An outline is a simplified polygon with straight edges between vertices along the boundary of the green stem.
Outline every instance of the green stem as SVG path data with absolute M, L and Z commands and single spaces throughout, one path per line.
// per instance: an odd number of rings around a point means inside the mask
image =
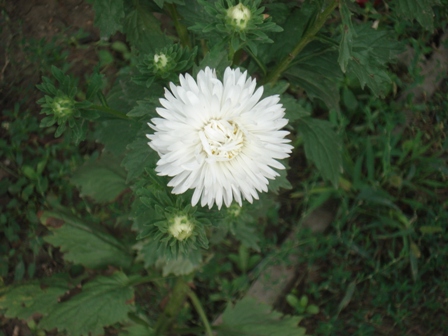
M 339 0 L 333 0 L 333 2 L 322 12 L 318 14 L 313 24 L 307 29 L 305 33 L 301 39 L 290 53 L 282 59 L 282 60 L 265 78 L 263 83 L 268 83 L 275 84 L 278 80 L 283 72 L 288 68 L 290 64 L 294 59 L 304 48 L 307 44 L 313 40 L 315 36 L 323 26 L 327 19 L 338 5 Z
M 166 8 L 170 15 L 181 42 L 182 46 L 187 47 L 190 49 L 192 48 L 187 27 L 180 22 L 180 16 L 177 10 L 177 8 L 175 4 L 168 4 L 167 3 Z
M 189 289 L 182 277 L 178 277 L 176 281 L 171 294 L 169 301 L 164 310 L 162 314 L 160 315 L 155 327 L 155 336 L 162 336 L 167 335 L 167 330 L 172 327 L 175 320 L 186 298 Z
M 108 113 L 122 119 L 130 119 L 125 114 L 119 111 L 106 106 L 100 105 L 92 105 L 88 108 L 92 109 Z
M 189 288 L 187 294 L 197 312 L 203 323 L 205 328 L 206 334 L 208 336 L 213 336 L 213 332 L 210 324 L 207 318 L 203 308 L 198 298 L 194 292 L 190 289 Z

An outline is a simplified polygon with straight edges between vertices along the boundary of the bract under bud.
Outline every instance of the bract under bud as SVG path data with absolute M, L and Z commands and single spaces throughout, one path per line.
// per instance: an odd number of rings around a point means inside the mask
M 238 5 L 231 7 L 227 10 L 227 15 L 231 20 L 232 25 L 240 30 L 244 30 L 246 28 L 247 24 L 251 17 L 251 11 L 245 6 L 241 3 L 238 4 Z
M 74 108 L 74 101 L 71 99 L 67 97 L 55 97 L 52 104 L 52 109 L 55 116 L 60 117 L 64 117 L 73 114 Z
M 184 215 L 180 216 L 176 216 L 172 218 L 170 228 L 169 226 L 169 231 L 171 235 L 175 238 L 180 241 L 182 241 L 186 239 L 192 235 L 194 228 L 194 224 Z

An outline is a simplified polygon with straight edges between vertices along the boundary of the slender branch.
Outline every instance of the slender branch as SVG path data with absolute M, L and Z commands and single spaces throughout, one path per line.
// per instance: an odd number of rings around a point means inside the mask
M 213 336 L 213 332 L 210 324 L 207 318 L 203 308 L 197 296 L 196 295 L 192 290 L 188 288 L 188 290 L 187 294 L 192 303 L 196 310 L 204 325 L 206 333 L 207 336 Z
M 316 19 L 312 25 L 308 28 L 303 36 L 291 52 L 285 57 L 282 60 L 264 79 L 263 83 L 268 83 L 275 84 L 278 80 L 283 72 L 288 68 L 290 64 L 294 59 L 304 48 L 307 44 L 313 40 L 315 36 L 323 26 L 327 19 L 338 5 L 340 0 L 333 0 L 333 2 L 327 6 L 325 10 L 317 15 Z
M 160 315 L 155 327 L 155 335 L 159 336 L 163 336 L 167 335 L 167 331 L 173 324 L 186 298 L 189 289 L 182 277 L 178 277 L 173 288 L 169 301 L 164 310 L 162 314 Z
M 119 111 L 106 106 L 98 105 L 92 105 L 88 107 L 91 109 L 92 109 L 108 113 L 122 119 L 129 119 L 129 117 L 125 114 Z
M 191 50 L 191 42 L 190 40 L 188 31 L 186 26 L 180 22 L 180 16 L 177 10 L 177 8 L 175 4 L 166 4 L 166 8 L 170 15 L 181 42 L 182 46 L 187 47 Z

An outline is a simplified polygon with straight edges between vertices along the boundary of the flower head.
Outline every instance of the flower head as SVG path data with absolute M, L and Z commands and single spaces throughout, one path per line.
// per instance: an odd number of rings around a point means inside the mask
M 243 198 L 252 203 L 254 199 L 258 199 L 258 192 L 267 192 L 269 180 L 279 175 L 274 169 L 285 169 L 277 160 L 288 158 L 292 148 L 285 136 L 290 133 L 280 129 L 287 124 L 278 94 L 260 100 L 263 92 L 263 86 L 255 90 L 257 82 L 238 69 L 226 68 L 222 82 L 217 78 L 215 72 L 208 67 L 198 73 L 196 82 L 189 74 L 179 76 L 180 86 L 170 83 L 170 90 L 165 90 L 165 99 L 160 99 L 161 107 L 156 109 L 161 118 L 154 118 L 149 126 L 156 131 L 146 136 L 150 139 L 149 145 L 160 155 L 156 170 L 159 175 L 172 177 L 168 185 L 173 188 L 173 194 L 181 194 L 190 189 L 194 189 L 191 202 L 194 207 L 201 199 L 201 206 L 216 204 L 220 209 L 223 203 L 228 207 L 232 204 L 233 198 L 241 207 Z

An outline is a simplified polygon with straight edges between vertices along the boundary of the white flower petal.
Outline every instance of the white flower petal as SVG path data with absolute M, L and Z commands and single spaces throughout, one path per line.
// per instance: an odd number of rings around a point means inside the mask
M 258 198 L 258 192 L 267 192 L 269 181 L 279 175 L 274 169 L 286 168 L 277 160 L 289 157 L 292 147 L 285 137 L 290 133 L 281 129 L 289 122 L 284 118 L 284 110 L 277 95 L 260 100 L 263 93 L 263 87 L 256 89 L 256 81 L 238 69 L 226 68 L 223 81 L 216 78 L 216 71 L 208 68 L 199 72 L 196 80 L 188 74 L 179 76 L 179 87 L 170 82 L 170 90 L 165 89 L 165 97 L 160 99 L 161 107 L 155 109 L 160 117 L 152 119 L 148 125 L 156 132 L 147 135 L 150 147 L 157 151 L 160 157 L 155 171 L 160 175 L 172 177 L 168 185 L 174 194 L 181 194 L 190 189 L 194 190 L 191 202 L 194 207 L 197 203 L 211 208 L 215 203 L 219 209 L 224 205 L 230 207 L 234 199 L 241 207 L 243 199 L 251 203 Z

